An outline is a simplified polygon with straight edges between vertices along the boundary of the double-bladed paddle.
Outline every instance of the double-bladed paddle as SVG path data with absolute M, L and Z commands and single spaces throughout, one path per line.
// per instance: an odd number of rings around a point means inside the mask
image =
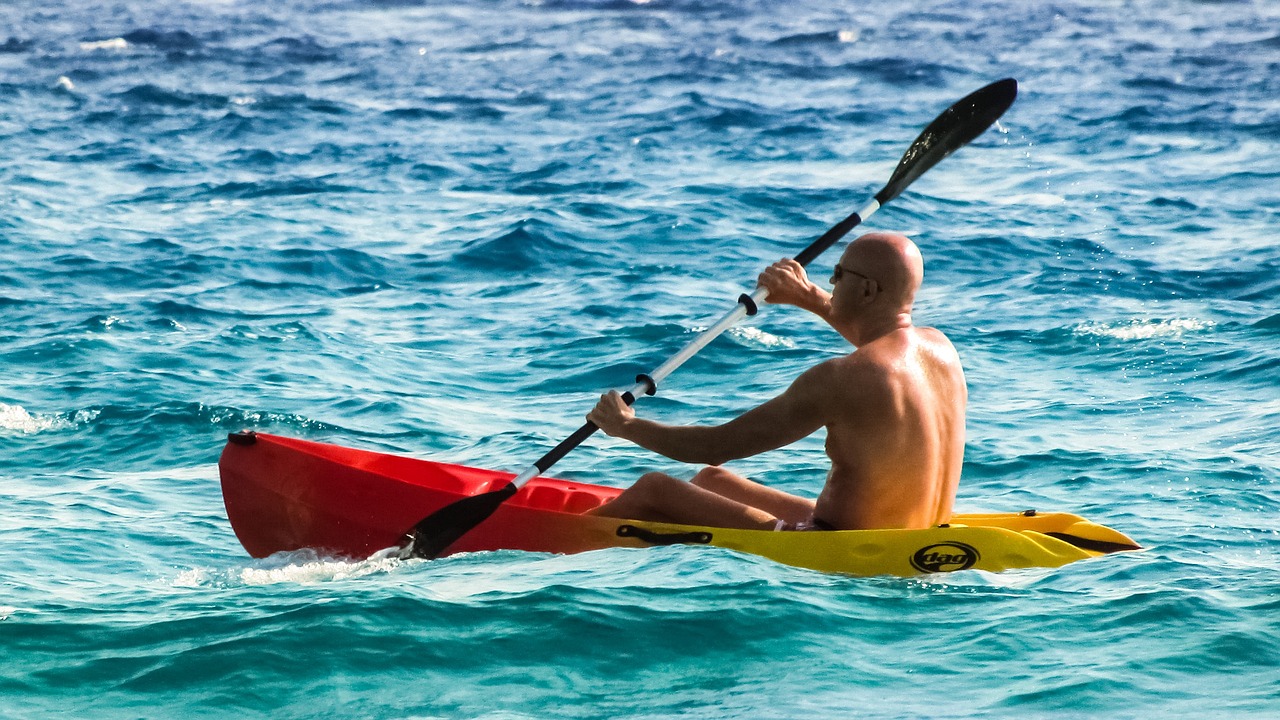
M 988 85 L 963 98 L 942 112 L 916 139 L 906 151 L 887 184 L 863 207 L 835 225 L 796 256 L 795 261 L 805 266 L 880 208 L 895 198 L 928 169 L 984 132 L 1010 107 L 1017 95 L 1017 82 L 1008 78 Z M 434 559 L 456 541 L 491 515 L 502 503 L 516 494 L 526 483 L 544 472 L 598 429 L 593 423 L 589 421 L 502 488 L 461 499 L 440 509 L 416 524 L 406 535 L 409 542 L 404 549 L 409 556 Z M 622 395 L 629 406 L 640 393 L 654 395 L 660 382 L 719 335 L 746 316 L 755 314 L 759 303 L 768 297 L 765 288 L 757 288 L 752 294 L 740 296 L 736 307 L 651 373 L 637 376 L 636 385 Z

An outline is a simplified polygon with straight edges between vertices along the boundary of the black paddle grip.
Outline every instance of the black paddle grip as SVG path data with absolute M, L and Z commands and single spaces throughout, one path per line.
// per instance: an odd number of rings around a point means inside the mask
M 534 464 L 540 472 L 545 472 L 568 453 L 594 434 L 599 428 L 589 420 L 571 435 L 541 457 Z M 629 406 L 635 402 L 635 396 L 628 390 L 622 394 L 623 401 Z
M 863 221 L 858 213 L 854 212 L 830 229 L 801 252 L 793 259 L 802 266 L 806 266 Z

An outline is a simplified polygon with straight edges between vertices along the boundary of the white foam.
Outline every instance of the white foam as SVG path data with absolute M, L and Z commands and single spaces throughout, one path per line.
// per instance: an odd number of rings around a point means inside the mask
M 390 572 L 403 562 L 399 558 L 376 556 L 360 561 L 325 559 L 273 568 L 247 568 L 241 571 L 240 578 L 245 585 L 298 584 L 314 584 L 351 579 L 379 573 Z
M 172 584 L 174 587 L 185 588 L 200 588 L 212 584 L 210 581 L 210 573 L 204 569 L 197 568 L 181 572 L 174 580 Z
M 309 585 L 352 579 L 374 574 L 390 572 L 404 563 L 394 550 L 381 552 L 365 560 L 349 560 L 321 557 L 311 551 L 279 553 L 250 567 L 221 571 L 197 568 L 180 572 L 172 582 L 173 587 L 196 588 L 215 586 L 263 586 L 284 584 Z
M 1000 195 L 987 199 L 994 205 L 1003 206 L 1042 207 L 1054 207 L 1066 204 L 1066 198 L 1061 195 L 1049 193 L 1025 193 L 1013 195 Z
M 1179 337 L 1188 332 L 1196 332 L 1212 328 L 1216 323 L 1193 319 L 1172 319 L 1170 320 L 1135 320 L 1118 323 L 1085 323 L 1074 328 L 1075 334 L 1080 335 L 1108 337 L 1123 340 L 1140 340 L 1165 337 Z
M 795 343 L 791 339 L 774 335 L 753 327 L 738 327 L 731 330 L 732 334 L 740 339 L 767 347 L 795 348 Z
M 129 48 L 129 43 L 123 38 L 118 37 L 105 40 L 85 42 L 80 43 L 80 50 L 88 52 L 102 50 L 123 50 Z
M 6 620 L 19 610 L 18 608 L 10 606 L 0 606 L 0 621 Z
M 50 430 L 56 430 L 68 427 L 72 424 L 63 418 L 32 415 L 21 406 L 11 405 L 0 403 L 0 432 L 7 431 L 28 434 L 32 434 Z
M 745 326 L 731 328 L 729 332 L 732 336 L 744 342 L 769 348 L 794 348 L 795 344 L 791 339 L 777 336 L 754 327 Z

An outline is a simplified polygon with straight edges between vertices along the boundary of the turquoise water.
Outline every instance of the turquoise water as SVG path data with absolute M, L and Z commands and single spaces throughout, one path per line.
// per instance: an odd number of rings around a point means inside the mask
M 944 2 L 882 3 L 669 1 L 156 3 L 49 0 L 0 8 L 0 717 L 542 718 L 1273 717 L 1280 713 L 1280 308 L 1280 7 L 1259 2 Z M 433 562 L 343 561 L 298 552 L 254 561 L 239 546 L 223 512 L 215 464 L 226 433 L 245 428 L 494 468 L 520 469 L 575 429 L 598 393 L 655 366 L 732 305 L 766 263 L 794 253 L 877 191 L 920 128 L 961 95 L 1006 75 L 1021 81 L 1021 97 L 997 128 L 931 171 L 865 226 L 910 232 L 925 252 L 928 276 L 915 318 L 949 333 L 965 360 L 972 399 L 961 511 L 1068 510 L 1121 529 L 1150 549 L 1059 568 L 904 579 L 828 576 L 716 550 L 676 548 L 577 555 L 475 554 Z M 835 334 L 792 308 L 771 308 L 694 357 L 640 411 L 676 423 L 720 422 L 776 393 L 800 370 L 843 349 Z M 692 470 L 599 437 L 563 459 L 553 475 L 622 486 L 647 469 Z M 814 493 L 822 476 L 821 437 L 735 466 L 791 492 Z

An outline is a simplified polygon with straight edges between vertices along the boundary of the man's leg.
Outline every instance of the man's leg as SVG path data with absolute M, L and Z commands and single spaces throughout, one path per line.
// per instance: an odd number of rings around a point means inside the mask
M 766 511 L 662 473 L 655 472 L 644 475 L 633 485 L 612 501 L 592 510 L 588 514 L 626 519 L 731 528 L 774 530 L 778 518 Z
M 750 480 L 717 466 L 708 466 L 701 471 L 690 481 L 694 485 L 743 504 L 763 510 L 776 518 L 781 519 L 793 524 L 811 521 L 814 513 L 815 501 L 792 495 Z

